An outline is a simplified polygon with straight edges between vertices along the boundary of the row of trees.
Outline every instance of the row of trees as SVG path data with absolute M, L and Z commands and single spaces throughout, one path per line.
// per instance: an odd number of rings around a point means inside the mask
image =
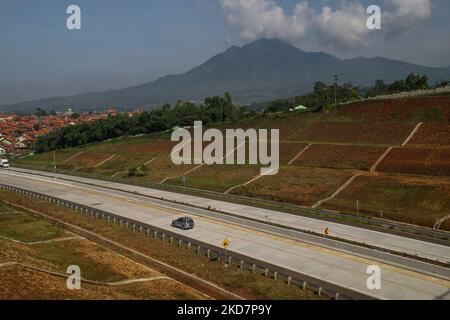
M 127 114 L 120 114 L 116 116 L 109 116 L 108 118 L 78 125 L 62 128 L 47 135 L 39 137 L 35 147 L 36 152 L 40 153 L 58 149 L 81 146 L 86 144 L 98 142 L 123 136 L 131 136 L 141 134 L 147 134 L 167 131 L 176 126 L 192 126 L 194 121 L 201 120 L 205 124 L 209 124 L 215 122 L 230 122 L 238 120 L 245 115 L 245 110 L 234 105 L 230 94 L 226 93 L 224 97 L 217 97 L 206 98 L 204 104 L 199 105 L 189 102 L 179 102 L 172 106 L 168 104 L 159 109 L 149 111 L 145 111 L 135 116 L 130 116 Z
M 296 107 L 302 105 L 313 111 L 319 112 L 323 110 L 333 108 L 338 103 L 347 101 L 359 97 L 359 87 L 355 87 L 348 83 L 341 85 L 336 84 L 332 85 L 328 85 L 322 82 L 316 82 L 314 86 L 314 91 L 308 94 L 287 99 L 281 99 L 270 102 L 267 108 L 267 112 L 276 112 L 287 111 Z
M 429 89 L 430 87 L 428 83 L 428 76 L 422 76 L 412 73 L 404 80 L 399 80 L 392 82 L 394 83 L 387 84 L 382 80 L 377 80 L 372 88 L 367 92 L 366 96 L 369 97 L 380 95 L 399 93 L 405 91 L 411 91 L 425 89 Z
M 308 94 L 287 99 L 281 99 L 270 102 L 267 106 L 266 111 L 271 112 L 287 111 L 301 105 L 307 106 L 309 110 L 317 111 L 321 111 L 325 109 L 330 109 L 340 103 L 355 100 L 362 96 L 371 97 L 379 95 L 383 95 L 430 88 L 427 77 L 411 73 L 405 80 L 397 80 L 387 85 L 383 80 L 377 80 L 372 88 L 366 89 L 360 89 L 360 87 L 354 87 L 350 82 L 343 85 L 333 84 L 335 85 L 328 85 L 322 82 L 316 82 L 314 86 L 314 91 Z M 450 84 L 450 81 L 444 81 L 436 83 L 435 87 L 442 87 Z

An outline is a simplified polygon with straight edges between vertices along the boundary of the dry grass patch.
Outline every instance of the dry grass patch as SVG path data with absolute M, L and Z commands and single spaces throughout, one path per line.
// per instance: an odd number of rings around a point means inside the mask
M 29 206 L 54 218 L 59 219 L 93 232 L 131 248 L 151 257 L 167 263 L 173 266 L 212 282 L 232 292 L 248 299 L 294 299 L 305 300 L 326 299 L 326 297 L 320 297 L 308 290 L 304 291 L 300 288 L 293 285 L 289 286 L 283 282 L 274 280 L 249 271 L 243 271 L 236 267 L 223 268 L 224 266 L 204 256 L 195 253 L 184 248 L 180 248 L 175 245 L 143 235 L 121 227 L 88 217 L 32 199 L 22 197 L 18 195 L 0 191 L 0 199 L 6 199 L 22 206 Z
M 332 194 L 354 174 L 354 172 L 349 171 L 290 167 L 285 167 L 280 169 L 279 175 L 263 177 L 253 183 L 234 190 L 234 194 L 253 197 L 258 197 L 266 199 L 291 203 L 307 206 L 312 206 L 318 201 L 328 197 Z
M 437 179 L 417 177 L 393 176 L 381 176 L 363 176 L 358 178 L 344 191 L 339 196 L 323 205 L 326 208 L 338 210 L 345 212 L 356 212 L 356 201 L 359 200 L 359 204 L 360 212 L 372 216 L 379 216 L 382 209 L 384 218 L 423 226 L 432 227 L 437 219 L 449 214 L 450 210 L 450 181 L 445 179 Z M 450 230 L 450 222 L 448 219 L 441 227 L 443 229 Z

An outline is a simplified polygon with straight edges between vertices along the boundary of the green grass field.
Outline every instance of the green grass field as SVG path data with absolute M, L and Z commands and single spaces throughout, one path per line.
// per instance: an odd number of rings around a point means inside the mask
M 7 206 L 1 208 L 1 212 L 6 214 L 0 214 L 0 235 L 4 237 L 11 238 L 18 241 L 27 242 L 32 242 L 45 241 L 65 236 L 66 234 L 63 230 L 50 224 L 36 218 L 35 217 L 23 212 L 17 211 L 17 209 Z M 13 212 L 11 213 L 4 213 L 6 212 Z M 6 208 L 9 211 L 5 211 Z

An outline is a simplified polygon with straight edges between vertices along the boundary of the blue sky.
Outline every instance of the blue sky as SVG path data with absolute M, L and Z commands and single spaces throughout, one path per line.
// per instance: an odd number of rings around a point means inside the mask
M 310 0 L 299 9 L 300 0 L 77 0 L 0 0 L 0 104 L 17 102 L 57 95 L 66 95 L 129 86 L 154 80 L 163 75 L 184 72 L 234 44 L 240 45 L 262 36 L 285 38 L 306 51 L 324 51 L 342 58 L 361 56 L 384 56 L 430 66 L 450 66 L 449 20 L 450 0 L 338 0 Z M 357 25 L 361 20 L 361 9 L 370 4 L 380 4 L 383 14 L 382 31 L 369 33 Z M 82 30 L 70 32 L 66 27 L 66 8 L 73 4 L 80 5 L 82 12 Z M 329 13 L 323 13 L 323 7 L 330 7 Z M 408 12 L 403 17 L 399 12 Z M 424 8 L 430 8 L 427 15 Z M 356 23 L 352 29 L 351 22 Z

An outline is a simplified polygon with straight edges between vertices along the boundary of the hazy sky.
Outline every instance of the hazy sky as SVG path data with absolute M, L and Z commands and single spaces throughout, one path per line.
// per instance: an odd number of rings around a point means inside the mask
M 361 56 L 382 56 L 430 66 L 450 66 L 450 0 L 311 0 L 307 1 L 293 0 L 72 0 L 0 0 L 0 104 L 12 103 L 52 96 L 60 96 L 129 86 L 154 80 L 167 74 L 182 73 L 234 44 L 240 45 L 261 37 L 274 37 L 286 39 L 306 51 L 324 51 L 342 58 Z M 382 10 L 382 29 L 378 31 L 369 31 L 366 26 L 366 7 L 371 4 L 379 5 Z M 82 29 L 71 31 L 66 28 L 67 8 L 71 4 L 80 5 Z

